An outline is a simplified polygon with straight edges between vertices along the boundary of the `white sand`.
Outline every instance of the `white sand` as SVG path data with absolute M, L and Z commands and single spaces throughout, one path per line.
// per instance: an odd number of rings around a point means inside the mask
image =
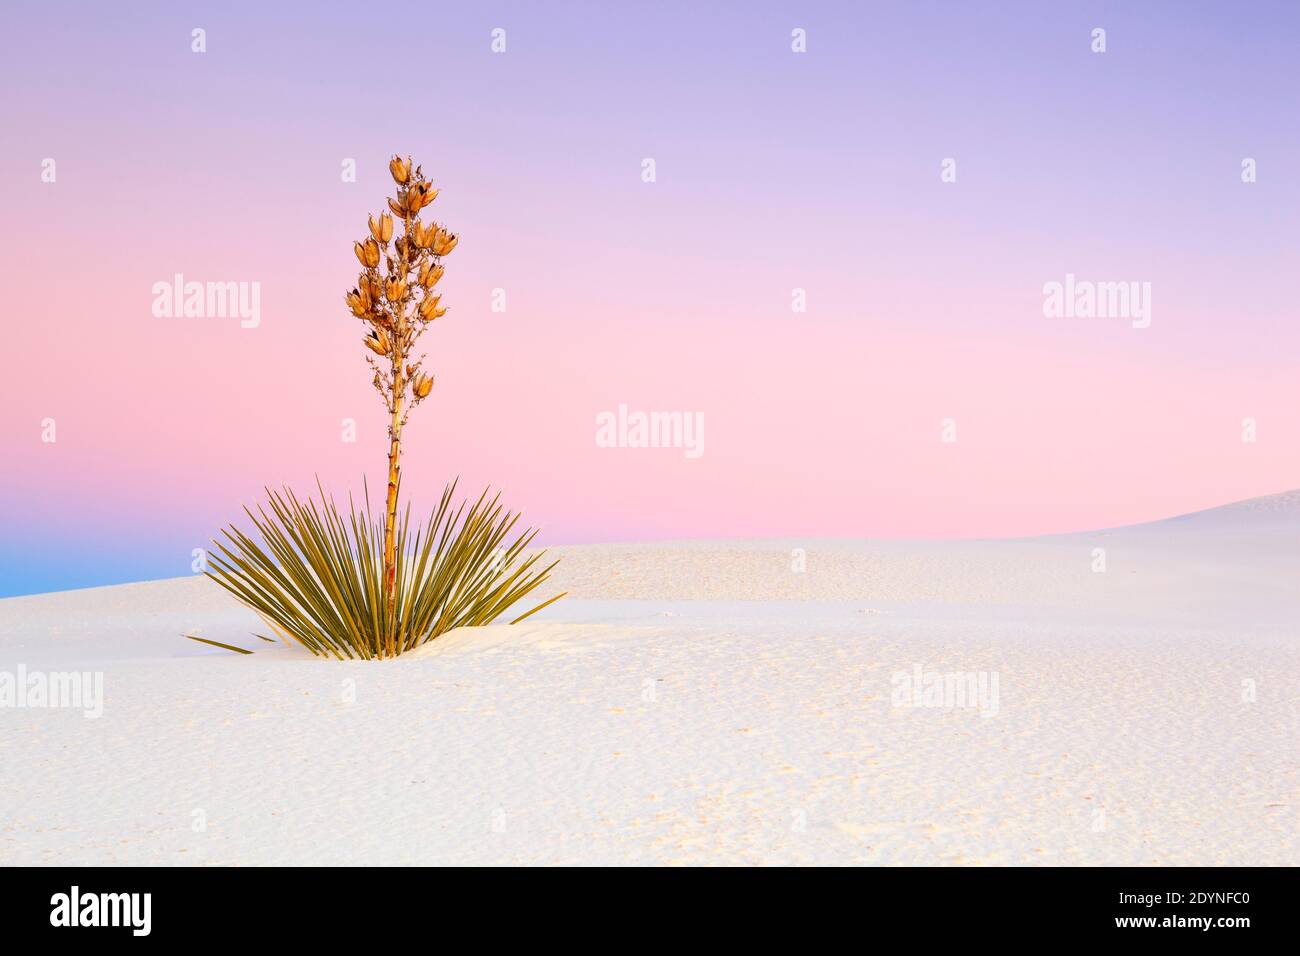
M 558 583 L 574 593 L 526 625 L 456 632 L 396 663 L 330 663 L 248 637 L 257 620 L 201 577 L 0 600 L 0 671 L 102 671 L 104 716 L 91 720 L 75 709 L 0 709 L 0 864 L 569 863 L 1300 864 L 1300 494 L 1290 493 L 1136 528 L 1022 541 L 949 543 L 831 542 L 690 543 L 566 548 Z M 925 671 L 997 674 L 997 709 L 896 707 L 894 674 Z M 247 658 L 181 640 L 184 631 L 255 648 Z M 806 549 L 807 571 L 791 571 L 792 548 Z M 1093 572 L 1093 547 L 1106 548 L 1106 572 Z

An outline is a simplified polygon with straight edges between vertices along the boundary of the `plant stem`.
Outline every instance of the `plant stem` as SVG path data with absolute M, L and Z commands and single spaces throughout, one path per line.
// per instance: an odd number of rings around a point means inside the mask
M 401 366 L 394 366 L 393 409 L 390 427 L 390 447 L 388 455 L 389 467 L 386 506 L 384 546 L 384 576 L 388 626 L 387 630 L 388 652 L 391 657 L 394 653 L 395 632 L 397 625 L 395 611 L 396 587 L 396 557 L 395 524 L 397 510 L 400 467 L 401 405 L 402 392 Z
M 402 425 L 402 399 L 406 384 L 403 376 L 407 352 L 405 312 L 410 294 L 409 289 L 396 304 L 393 318 L 392 369 L 392 416 L 390 426 L 389 469 L 385 521 L 384 558 L 384 584 L 387 614 L 387 652 L 390 657 L 396 657 L 399 638 L 395 607 L 396 599 L 396 551 L 395 530 L 400 472 L 400 445 Z M 411 224 L 412 216 L 408 205 L 403 217 L 404 233 L 397 275 L 405 281 L 409 278 Z

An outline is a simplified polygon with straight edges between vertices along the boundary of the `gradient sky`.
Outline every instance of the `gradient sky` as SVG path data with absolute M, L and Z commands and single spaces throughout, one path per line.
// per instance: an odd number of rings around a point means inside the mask
M 6 338 L 1 414 L 0 595 L 189 574 L 191 555 L 270 482 L 346 492 L 384 480 L 385 420 L 341 293 L 356 277 L 351 245 L 390 190 L 387 155 L 411 152 L 444 190 L 431 211 L 462 236 L 442 282 L 449 311 L 424 338 L 438 385 L 408 425 L 403 492 L 421 507 L 458 473 L 468 490 L 492 482 L 556 543 L 694 537 L 987 537 L 1077 530 L 1149 520 L 1300 485 L 1295 278 L 1300 241 L 1300 11 L 1294 3 L 941 3 L 85 4 L 7 3 L 0 47 L 6 149 L 0 151 Z M 151 287 L 179 272 L 188 279 L 261 283 L 261 326 L 242 330 L 237 320 L 155 318 Z M 1151 282 L 1153 323 L 1044 317 L 1042 287 L 1065 277 Z M 703 413 L 706 451 L 597 448 L 595 416 L 618 407 Z M 790 51 L 793 28 L 807 29 L 808 53 Z M 1107 52 L 1090 51 L 1092 28 L 1107 29 Z M 807 289 L 807 313 L 791 312 L 793 288 Z M 1258 182 L 1240 181 L 1244 157 L 1257 160 Z M 207 52 L 191 53 L 192 28 L 206 30 Z M 940 442 L 942 419 L 956 420 L 957 442 Z M 944 158 L 957 160 L 957 182 L 940 182 Z M 1257 442 L 1240 440 L 1244 417 L 1257 420 Z M 494 27 L 506 29 L 506 53 L 490 51 Z M 342 441 L 342 419 L 357 420 L 356 443 Z M 490 311 L 494 288 L 506 289 L 506 312 Z M 641 182 L 645 157 L 656 160 L 657 182 Z M 41 182 L 43 159 L 56 160 L 56 182 Z M 45 418 L 56 420 L 57 442 L 41 442 Z M 357 160 L 357 182 L 341 181 L 346 158 Z

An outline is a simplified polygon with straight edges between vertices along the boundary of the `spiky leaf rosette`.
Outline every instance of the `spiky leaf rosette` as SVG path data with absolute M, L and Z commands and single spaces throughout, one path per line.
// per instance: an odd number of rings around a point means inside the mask
M 383 571 L 383 526 L 371 519 L 367 493 L 364 510 L 358 510 L 350 497 L 346 514 L 320 488 L 320 500 L 300 500 L 291 490 L 267 491 L 268 503 L 246 512 L 262 538 L 260 543 L 233 526 L 225 530 L 226 542 L 216 542 L 207 575 L 257 613 L 280 638 L 301 644 L 315 655 L 343 659 L 394 657 L 457 627 L 491 624 L 545 581 L 556 562 L 540 566 L 545 551 L 523 556 L 538 531 L 529 528 L 511 537 L 520 516 L 507 510 L 485 491 L 471 507 L 466 500 L 452 509 L 455 481 L 444 490 L 439 506 L 424 526 L 412 526 L 408 506 L 398 526 L 396 599 L 391 608 L 385 598 Z M 515 624 L 558 599 L 561 593 L 509 621 Z

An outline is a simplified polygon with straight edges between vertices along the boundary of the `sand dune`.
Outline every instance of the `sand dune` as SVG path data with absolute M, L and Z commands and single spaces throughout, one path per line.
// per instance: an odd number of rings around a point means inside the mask
M 1028 540 L 956 542 L 696 542 L 563 548 L 557 584 L 572 594 L 525 625 L 456 631 L 397 663 L 330 663 L 249 637 L 257 620 L 205 579 L 191 578 L 0 600 L 0 672 L 101 672 L 102 717 L 74 708 L 0 708 L 0 862 L 33 864 L 562 863 L 1300 864 L 1300 640 L 1300 491 L 1133 527 Z M 910 685 L 949 673 L 997 693 L 928 701 Z M 255 649 L 242 658 L 181 640 L 191 632 Z

